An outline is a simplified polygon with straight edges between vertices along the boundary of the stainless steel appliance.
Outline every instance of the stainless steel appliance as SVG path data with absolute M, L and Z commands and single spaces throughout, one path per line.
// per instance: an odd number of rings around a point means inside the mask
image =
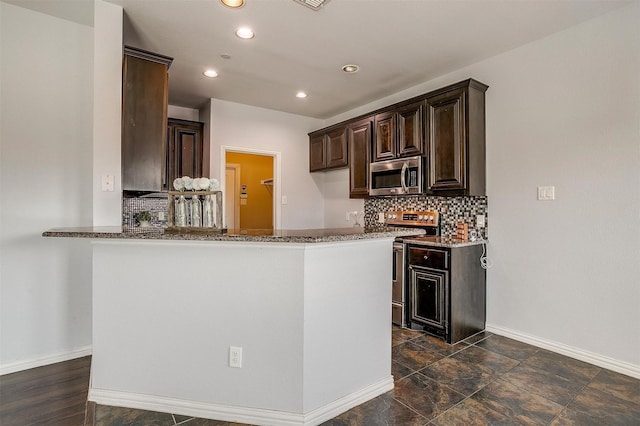
M 424 177 L 423 168 L 424 159 L 420 156 L 412 157 L 375 162 L 370 164 L 369 194 L 374 196 L 381 195 L 423 194 Z
M 406 247 L 401 237 L 394 242 L 393 249 L 392 304 L 392 323 L 403 327 L 407 326 L 410 314 L 407 309 L 407 291 L 408 293 L 407 282 L 405 278 L 406 262 Z M 390 227 L 397 227 L 423 229 L 427 235 L 440 235 L 439 215 L 437 211 L 391 211 L 386 214 L 385 219 L 386 225 Z

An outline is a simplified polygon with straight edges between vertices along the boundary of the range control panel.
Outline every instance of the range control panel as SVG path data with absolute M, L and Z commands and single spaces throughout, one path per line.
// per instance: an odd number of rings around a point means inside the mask
M 439 226 L 439 213 L 436 211 L 391 211 L 386 214 L 385 222 L 387 225 L 414 226 L 418 227 L 425 226 Z

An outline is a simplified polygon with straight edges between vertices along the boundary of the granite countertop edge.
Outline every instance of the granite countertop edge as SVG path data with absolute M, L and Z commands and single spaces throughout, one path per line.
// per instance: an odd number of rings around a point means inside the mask
M 359 233 L 357 229 L 347 228 L 341 229 L 297 230 L 278 231 L 274 233 L 279 235 L 250 235 L 230 232 L 225 234 L 207 233 L 165 233 L 162 228 L 142 228 L 104 227 L 104 229 L 96 228 L 56 228 L 43 232 L 42 237 L 82 238 L 90 239 L 151 240 L 178 241 L 263 242 L 288 243 L 315 243 L 349 241 L 385 238 L 394 238 L 419 234 L 421 231 L 402 229 L 361 229 Z
M 407 244 L 426 246 L 448 248 L 454 248 L 472 246 L 485 244 L 489 241 L 485 239 L 479 239 L 472 241 L 468 241 L 460 240 L 454 237 L 435 237 L 428 236 L 417 238 L 410 237 L 403 238 L 403 242 Z

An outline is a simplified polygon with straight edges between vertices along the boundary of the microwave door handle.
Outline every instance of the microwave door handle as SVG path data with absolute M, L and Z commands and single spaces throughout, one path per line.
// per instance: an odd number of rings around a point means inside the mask
M 408 169 L 408 165 L 406 161 L 403 164 L 403 166 L 401 172 L 401 185 L 405 194 L 406 193 L 408 192 L 408 189 L 406 185 L 406 173 Z

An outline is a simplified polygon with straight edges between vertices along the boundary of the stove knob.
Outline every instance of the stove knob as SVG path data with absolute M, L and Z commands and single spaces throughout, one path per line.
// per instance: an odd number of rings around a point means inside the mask
M 429 216 L 429 220 L 432 221 L 434 220 L 434 216 Z
M 390 215 L 391 219 L 396 219 L 397 217 L 397 215 L 396 214 L 392 214 Z
M 418 215 L 418 220 L 424 220 L 424 216 L 422 215 Z

